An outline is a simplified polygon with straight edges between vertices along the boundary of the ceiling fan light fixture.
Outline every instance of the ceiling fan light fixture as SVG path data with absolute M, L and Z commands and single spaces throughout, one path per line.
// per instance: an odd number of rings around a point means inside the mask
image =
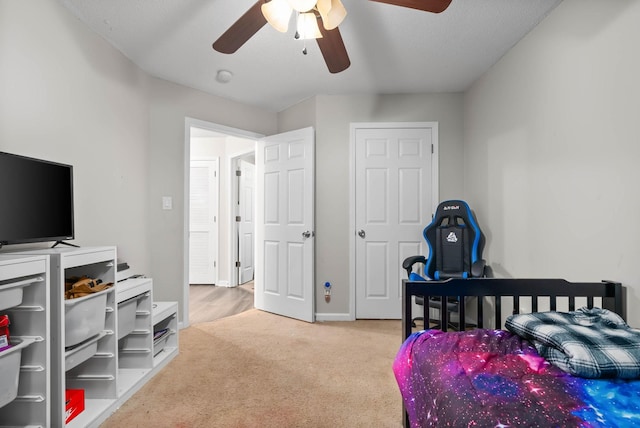
M 306 13 L 299 13 L 297 21 L 297 33 L 300 39 L 317 39 L 323 37 L 320 31 L 318 24 L 318 20 L 314 12 L 308 12 Z
M 295 10 L 302 13 L 310 11 L 316 4 L 317 0 L 287 0 L 290 6 Z
M 288 1 L 289 0 L 272 0 L 260 6 L 263 15 L 269 24 L 277 30 L 277 31 L 285 33 L 288 31 L 288 27 L 292 11 L 293 11 Z
M 324 29 L 329 30 L 334 29 L 340 25 L 346 16 L 347 12 L 340 0 L 318 0 L 317 4 L 317 8 L 322 18 Z

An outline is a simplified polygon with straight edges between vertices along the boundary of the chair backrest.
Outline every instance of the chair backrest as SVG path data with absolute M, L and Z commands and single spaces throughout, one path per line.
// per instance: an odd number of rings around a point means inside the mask
M 473 213 L 467 203 L 461 200 L 450 200 L 439 203 L 433 221 L 424 230 L 423 235 L 429 247 L 429 254 L 425 268 L 425 274 L 429 279 L 438 280 L 452 278 L 467 278 L 472 277 L 472 265 L 482 259 L 482 251 L 484 243 L 484 238 Z

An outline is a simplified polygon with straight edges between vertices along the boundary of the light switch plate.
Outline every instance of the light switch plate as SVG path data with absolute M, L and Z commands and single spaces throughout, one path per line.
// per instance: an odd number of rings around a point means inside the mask
M 163 196 L 162 199 L 162 209 L 165 210 L 171 210 L 172 208 L 172 197 L 168 196 Z

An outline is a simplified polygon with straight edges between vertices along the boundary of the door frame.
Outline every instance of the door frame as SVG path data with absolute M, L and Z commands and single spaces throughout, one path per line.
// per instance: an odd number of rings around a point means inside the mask
M 183 181 L 184 185 L 183 192 L 184 195 L 189 195 L 190 189 L 190 155 L 191 151 L 190 136 L 190 131 L 192 127 L 204 129 L 220 133 L 247 139 L 260 140 L 264 135 L 240 129 L 222 125 L 189 117 L 185 117 L 184 140 L 184 157 L 183 168 L 184 172 Z M 185 328 L 190 325 L 189 318 L 189 235 L 189 228 L 190 208 L 188 203 L 183 203 L 183 216 L 184 220 L 183 229 L 183 298 L 182 313 L 184 313 L 182 326 Z
M 439 202 L 439 147 L 438 122 L 350 122 L 349 173 L 349 281 L 350 285 L 349 296 L 350 301 L 349 306 L 349 320 L 356 320 L 356 314 L 356 205 L 355 201 L 356 179 L 356 130 L 361 129 L 396 129 L 419 128 L 431 128 L 433 132 L 431 169 L 432 175 L 432 199 L 431 204 L 433 213 Z
M 235 178 L 235 171 L 239 164 L 239 161 L 253 154 L 255 157 L 255 147 L 253 151 L 247 151 L 229 154 L 228 158 L 229 162 L 229 167 L 228 169 L 230 177 L 229 181 L 230 189 L 228 193 L 229 197 L 229 230 L 231 230 L 230 237 L 236 237 L 238 234 L 238 224 L 235 220 L 236 212 L 234 208 L 234 196 L 239 191 L 238 186 L 238 182 Z M 239 285 L 238 269 L 235 266 L 235 260 L 231 260 L 231 256 L 235 256 L 238 252 L 238 245 L 236 239 L 229 239 L 229 250 L 230 258 L 229 262 L 230 282 L 229 286 L 234 287 Z M 255 194 L 254 196 L 254 203 L 255 201 Z

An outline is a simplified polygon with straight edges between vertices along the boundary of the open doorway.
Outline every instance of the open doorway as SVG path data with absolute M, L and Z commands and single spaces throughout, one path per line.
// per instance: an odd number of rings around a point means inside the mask
M 230 278 L 232 286 L 246 284 L 254 279 L 255 229 L 254 221 L 255 203 L 255 149 L 230 158 L 231 168 L 235 173 L 232 183 L 232 193 L 234 197 L 235 211 L 235 220 L 232 224 L 232 247 L 230 253 L 235 256 L 235 267 L 231 273 Z
M 247 295 L 231 289 L 245 282 L 244 291 L 251 288 L 253 276 L 251 269 L 242 271 L 242 265 L 253 265 L 254 238 L 247 224 L 239 224 L 241 219 L 252 220 L 255 194 L 254 187 L 245 185 L 251 173 L 236 173 L 241 168 L 248 170 L 255 161 L 255 143 L 261 136 L 194 119 L 186 119 L 185 153 L 189 156 L 188 191 L 190 198 L 185 217 L 189 221 L 186 227 L 186 256 L 185 265 L 188 269 L 184 293 L 185 306 L 183 310 L 197 321 L 207 320 L 209 313 L 212 317 L 246 306 Z M 209 234 L 193 228 L 195 218 L 201 223 L 209 223 L 215 230 Z M 232 297 L 210 299 L 202 296 L 220 296 L 222 292 Z M 209 271 L 214 272 L 205 279 L 201 274 Z M 237 305 L 239 299 L 243 299 L 244 303 Z M 240 183 L 240 178 L 244 179 L 245 183 Z M 238 259 L 241 254 L 244 260 Z M 211 198 L 218 200 L 205 200 Z

